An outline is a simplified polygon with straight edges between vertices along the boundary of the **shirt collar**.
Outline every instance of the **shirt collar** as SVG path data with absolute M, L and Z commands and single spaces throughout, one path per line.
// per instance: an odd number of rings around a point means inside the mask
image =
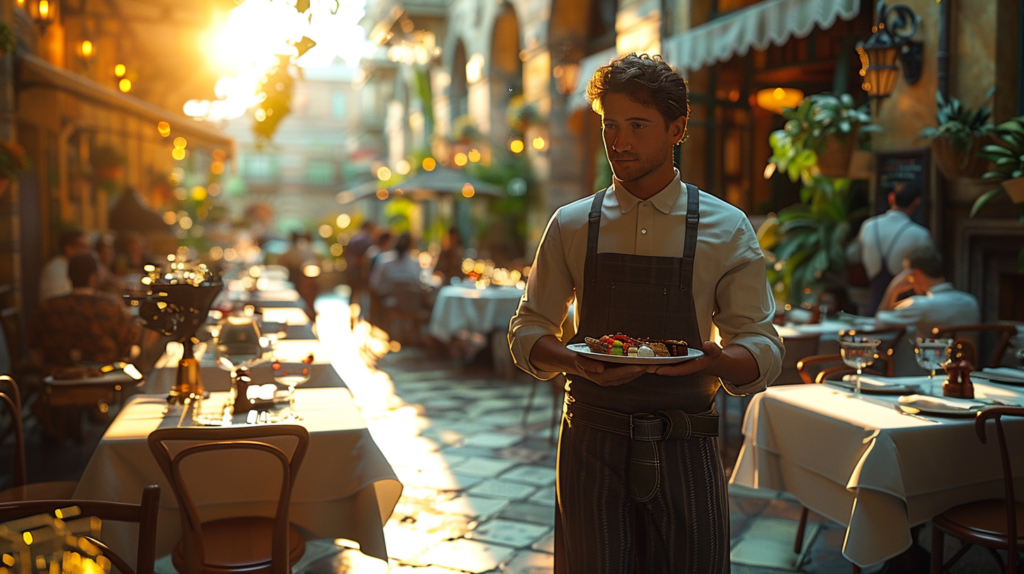
M 897 209 L 891 209 L 887 211 L 888 215 L 897 217 L 903 219 L 910 219 L 909 215 L 902 211 Z
M 678 170 L 675 170 L 675 176 L 671 182 L 664 188 L 648 200 L 660 211 L 665 214 L 670 214 L 674 205 L 680 200 L 681 190 L 680 176 Z M 627 213 L 633 209 L 636 205 L 643 201 L 622 187 L 617 186 L 612 183 L 612 190 L 623 214 Z
M 947 282 L 940 283 L 935 285 L 927 291 L 930 294 L 932 294 L 956 290 L 955 289 L 952 283 L 947 281 Z

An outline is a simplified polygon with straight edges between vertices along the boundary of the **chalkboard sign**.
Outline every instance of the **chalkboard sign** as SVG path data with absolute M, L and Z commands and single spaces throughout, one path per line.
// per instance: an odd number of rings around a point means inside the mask
M 922 191 L 922 202 L 911 218 L 916 222 L 927 227 L 930 204 L 930 163 L 931 151 L 928 147 L 876 153 L 876 177 L 875 214 L 883 213 L 889 209 L 888 194 L 900 188 L 904 183 L 911 182 L 919 186 Z

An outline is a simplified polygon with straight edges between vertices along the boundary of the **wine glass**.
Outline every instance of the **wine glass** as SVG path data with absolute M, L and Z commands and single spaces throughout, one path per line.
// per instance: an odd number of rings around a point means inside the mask
M 848 366 L 856 369 L 855 394 L 859 395 L 861 391 L 861 377 L 863 368 L 873 363 L 877 355 L 877 348 L 881 341 L 869 337 L 852 334 L 843 334 L 839 338 L 842 361 Z
M 288 393 L 289 413 L 283 420 L 297 421 L 303 419 L 298 415 L 295 405 L 295 387 L 309 380 L 311 365 L 315 356 L 311 353 L 303 358 L 275 358 L 271 365 L 275 382 L 287 387 Z
M 947 338 L 926 338 L 916 337 L 915 358 L 918 365 L 922 368 L 930 370 L 929 383 L 929 387 L 933 386 L 937 369 L 941 368 L 948 356 L 949 349 L 953 341 Z

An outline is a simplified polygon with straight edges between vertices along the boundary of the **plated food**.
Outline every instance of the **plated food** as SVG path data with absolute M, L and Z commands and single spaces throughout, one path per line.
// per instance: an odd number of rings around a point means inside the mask
M 685 341 L 673 340 L 640 339 L 618 333 L 613 335 L 606 335 L 597 339 L 589 337 L 585 337 L 586 344 L 592 353 L 646 358 L 659 357 L 687 357 L 689 353 L 689 346 Z

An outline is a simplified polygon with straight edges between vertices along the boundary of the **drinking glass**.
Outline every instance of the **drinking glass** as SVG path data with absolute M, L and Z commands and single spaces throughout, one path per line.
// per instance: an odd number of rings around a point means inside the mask
M 842 360 L 848 366 L 856 369 L 855 388 L 855 394 L 859 395 L 861 391 L 861 377 L 863 368 L 873 363 L 877 355 L 877 348 L 880 343 L 879 340 L 864 336 L 848 334 L 839 336 L 839 341 Z
M 929 383 L 929 387 L 933 386 L 937 370 L 941 368 L 944 362 L 947 360 L 949 349 L 953 342 L 953 339 L 943 338 L 924 338 L 916 337 L 915 357 L 917 364 L 922 368 L 930 370 Z
M 312 353 L 305 357 L 297 358 L 288 357 L 284 358 L 276 358 L 271 364 L 275 382 L 287 387 L 288 393 L 289 413 L 283 420 L 297 421 L 303 419 L 298 415 L 295 405 L 295 387 L 309 380 L 310 376 L 310 370 L 314 357 Z

